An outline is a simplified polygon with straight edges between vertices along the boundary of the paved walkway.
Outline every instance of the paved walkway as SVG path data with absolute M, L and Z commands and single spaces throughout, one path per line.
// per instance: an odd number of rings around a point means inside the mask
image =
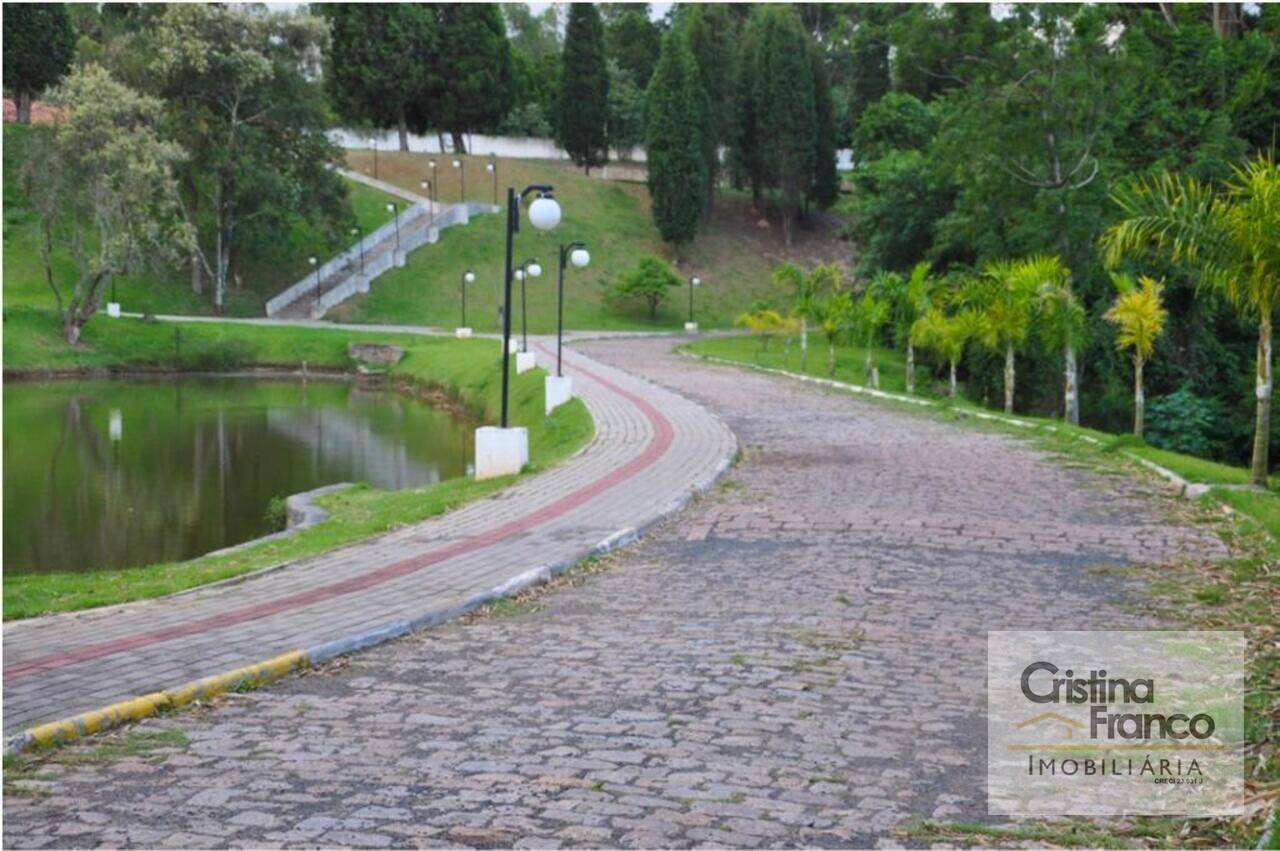
M 5 797 L 5 845 L 264 846 L 861 846 L 901 842 L 889 832 L 911 816 L 985 820 L 985 634 L 990 628 L 1117 628 L 1147 623 L 1117 604 L 1138 591 L 1092 565 L 1224 551 L 1206 532 L 1170 524 L 1148 485 L 1066 468 L 1013 438 L 950 424 L 766 375 L 701 364 L 669 354 L 671 340 L 622 339 L 584 344 L 585 352 L 687 394 L 725 417 L 743 444 L 743 460 L 723 485 L 593 574 L 536 598 L 536 610 L 446 625 L 353 657 L 341 668 L 287 680 L 255 693 L 229 696 L 212 709 L 147 721 L 139 730 L 181 729 L 189 742 L 122 759 L 42 766 L 44 797 Z
M 597 435 L 585 451 L 550 471 L 441 517 L 238 583 L 156 600 L 7 624 L 3 632 L 5 733 L 269 658 L 277 654 L 351 636 L 400 621 L 434 618 L 531 571 L 575 561 L 618 531 L 643 527 L 706 482 L 731 459 L 735 441 L 724 425 L 696 404 L 580 355 L 569 355 L 565 367 L 595 419 Z M 543 363 L 554 354 L 543 348 Z

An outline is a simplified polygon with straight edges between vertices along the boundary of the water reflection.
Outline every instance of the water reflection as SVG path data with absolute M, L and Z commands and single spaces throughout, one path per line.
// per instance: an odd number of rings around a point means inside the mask
M 22 572 L 64 570 L 81 571 L 184 559 L 265 534 L 270 528 L 266 516 L 270 499 L 340 481 L 364 481 L 387 490 L 419 486 L 464 474 L 471 454 L 471 427 L 442 412 L 389 392 L 364 390 L 345 383 L 222 378 L 118 380 L 10 384 L 4 387 L 4 569 Z

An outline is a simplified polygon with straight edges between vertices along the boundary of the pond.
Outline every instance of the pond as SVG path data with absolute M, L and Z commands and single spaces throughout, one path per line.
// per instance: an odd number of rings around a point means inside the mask
M 368 390 L 346 381 L 210 377 L 7 382 L 3 389 L 4 569 L 11 572 L 88 571 L 187 559 L 277 530 L 268 516 L 272 499 L 339 482 L 365 482 L 383 489 L 414 487 L 464 475 L 473 450 L 473 426 L 446 412 L 387 390 Z

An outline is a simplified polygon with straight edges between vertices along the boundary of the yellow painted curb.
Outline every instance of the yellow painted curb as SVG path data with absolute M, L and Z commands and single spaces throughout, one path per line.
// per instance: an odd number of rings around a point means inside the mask
M 5 755 L 18 753 L 31 747 L 50 747 L 145 718 L 167 708 L 175 708 L 247 685 L 260 685 L 283 677 L 310 665 L 306 651 L 295 650 L 261 662 L 183 684 L 174 688 L 137 697 L 65 719 L 36 726 L 14 736 L 6 744 Z

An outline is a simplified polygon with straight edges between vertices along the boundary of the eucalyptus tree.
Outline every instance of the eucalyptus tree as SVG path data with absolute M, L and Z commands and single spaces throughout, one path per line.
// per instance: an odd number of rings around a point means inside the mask
M 162 104 L 121 84 L 97 64 L 75 69 L 51 95 L 61 111 L 59 122 L 37 128 L 20 180 L 40 220 L 40 253 L 45 279 L 55 298 L 66 342 L 75 346 L 84 327 L 97 310 L 109 281 L 145 265 L 159 266 L 183 256 L 194 237 L 181 213 L 173 168 L 185 156 L 179 145 L 161 138 Z M 55 245 L 67 249 L 75 275 L 68 282 L 66 265 L 54 259 Z
M 1086 325 L 1086 314 L 1083 306 L 1072 290 L 1070 272 L 1057 256 L 1034 255 L 1017 262 L 1019 274 L 1029 277 L 1028 286 L 1034 286 L 1041 336 L 1050 348 L 1064 352 L 1064 420 L 1073 425 L 1079 425 L 1079 402 L 1077 354 L 1085 341 Z
M 1141 438 L 1144 432 L 1145 398 L 1143 379 L 1144 366 L 1153 352 L 1156 341 L 1163 331 L 1168 315 L 1163 303 L 1163 285 L 1151 278 L 1143 275 L 1136 283 L 1131 276 L 1113 272 L 1111 277 L 1119 293 L 1117 299 L 1104 317 L 1117 326 L 1117 347 L 1131 351 L 1134 367 L 1134 434 Z
M 995 353 L 1004 355 L 1004 412 L 1013 413 L 1015 380 L 1015 354 L 1025 346 L 1031 330 L 1033 317 L 1033 302 L 1036 291 L 1034 278 L 1024 274 L 1017 261 L 1001 260 L 989 262 L 984 268 L 981 275 L 971 281 L 967 293 L 967 300 L 978 312 L 980 318 L 976 337 L 984 346 Z
M 1272 345 L 1274 314 L 1280 295 L 1280 169 L 1272 157 L 1264 154 L 1237 168 L 1220 192 L 1194 178 L 1163 173 L 1121 185 L 1112 195 L 1125 217 L 1105 231 L 1101 240 L 1109 266 L 1124 257 L 1154 251 L 1176 262 L 1185 263 L 1198 271 L 1200 289 L 1224 297 L 1242 317 L 1258 324 L 1255 391 L 1256 407 L 1251 479 L 1255 485 L 1267 485 L 1271 404 L 1273 390 Z

